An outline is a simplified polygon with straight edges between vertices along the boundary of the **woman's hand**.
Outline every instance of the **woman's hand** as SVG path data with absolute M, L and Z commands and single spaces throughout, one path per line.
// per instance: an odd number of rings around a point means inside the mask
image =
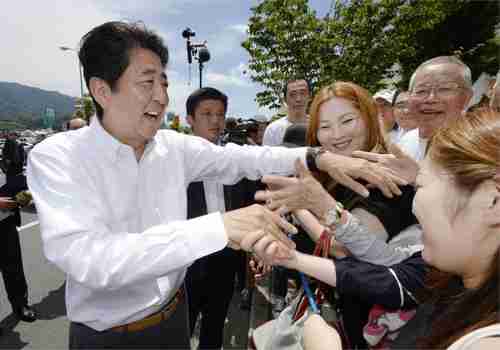
M 354 157 L 363 159 L 379 165 L 383 169 L 388 172 L 405 180 L 409 184 L 415 184 L 415 180 L 419 169 L 419 166 L 417 162 L 409 156 L 404 153 L 398 146 L 390 144 L 389 149 L 390 154 L 382 154 L 360 151 L 353 152 L 352 156 Z
M 249 263 L 250 271 L 252 272 L 256 281 L 260 281 L 264 279 L 271 271 L 271 266 L 269 265 L 264 264 L 263 262 L 259 260 L 254 257 L 251 257 Z
M 255 196 L 256 200 L 265 201 L 267 206 L 271 210 L 277 210 L 279 214 L 283 214 L 300 209 L 308 209 L 321 221 L 324 219 L 328 211 L 336 206 L 336 202 L 323 187 L 304 166 L 300 161 L 296 161 L 295 165 L 297 174 L 296 178 L 283 177 L 279 176 L 264 176 L 262 180 L 272 190 L 264 191 L 258 191 Z

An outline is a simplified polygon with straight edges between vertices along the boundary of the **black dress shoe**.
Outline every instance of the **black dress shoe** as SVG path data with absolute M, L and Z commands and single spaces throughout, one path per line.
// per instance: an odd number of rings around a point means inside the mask
M 25 305 L 21 307 L 14 310 L 15 315 L 21 320 L 27 322 L 33 322 L 37 320 L 37 316 L 35 311 L 29 306 Z

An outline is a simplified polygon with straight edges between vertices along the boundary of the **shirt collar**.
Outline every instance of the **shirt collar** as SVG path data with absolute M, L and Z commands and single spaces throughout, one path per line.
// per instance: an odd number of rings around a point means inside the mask
M 132 147 L 128 145 L 124 144 L 117 139 L 106 131 L 103 127 L 100 121 L 97 117 L 93 117 L 91 121 L 90 126 L 91 132 L 93 135 L 93 140 L 102 153 L 103 154 L 110 158 L 112 162 L 118 161 L 120 154 L 130 152 L 135 153 Z M 157 134 L 146 146 L 144 152 L 143 157 L 149 153 L 156 147 L 158 143 L 156 140 Z

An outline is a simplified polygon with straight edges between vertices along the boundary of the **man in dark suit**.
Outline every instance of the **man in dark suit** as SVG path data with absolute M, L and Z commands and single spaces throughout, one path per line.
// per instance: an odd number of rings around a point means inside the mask
M 0 267 L 8 297 L 14 313 L 20 320 L 33 323 L 36 319 L 36 314 L 32 308 L 28 305 L 28 291 L 23 266 L 19 234 L 17 227 L 21 225 L 21 221 L 19 207 L 17 203 L 13 198 L 21 191 L 27 190 L 26 178 L 23 173 L 24 157 L 24 148 L 17 142 L 15 134 L 10 134 L 2 152 L 6 175 L 7 183 L 0 188 L 0 232 L 2 243 L 0 246 Z
M 189 304 L 190 330 L 192 335 L 199 313 L 202 316 L 199 349 L 221 349 L 223 341 L 223 331 L 228 308 L 233 294 L 236 271 L 243 260 L 240 256 L 243 252 L 225 248 L 223 250 L 197 260 L 188 270 L 186 278 L 186 285 Z M 233 210 L 252 204 L 256 186 L 255 182 L 247 179 L 243 179 L 235 185 L 227 186 L 213 182 L 196 182 L 189 185 L 187 190 L 188 200 L 188 220 L 212 212 Z M 202 137 L 213 143 L 218 143 L 224 130 L 227 98 L 224 94 L 214 88 L 202 88 L 190 95 L 186 103 L 188 117 L 187 119 L 192 128 L 194 135 Z

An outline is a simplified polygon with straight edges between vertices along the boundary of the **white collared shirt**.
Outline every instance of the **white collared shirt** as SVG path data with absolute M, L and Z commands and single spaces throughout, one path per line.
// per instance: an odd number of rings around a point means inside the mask
M 201 138 L 189 136 L 167 130 L 159 131 L 146 148 L 141 160 L 137 162 L 133 149 L 121 143 L 104 130 L 97 118 L 93 118 L 91 125 L 77 130 L 56 134 L 34 147 L 29 156 L 27 173 L 29 186 L 39 215 L 45 256 L 67 274 L 66 303 L 68 317 L 71 321 L 83 323 L 97 330 L 102 330 L 141 319 L 156 311 L 173 296 L 183 282 L 186 269 L 194 260 L 226 247 L 227 238 L 220 212 L 186 221 L 187 201 L 186 188 L 191 181 L 215 180 L 232 185 L 244 177 L 256 179 L 265 174 L 291 174 L 295 158 L 305 158 L 305 149 L 290 149 L 228 145 L 224 147 L 216 146 Z
M 281 145 L 283 141 L 283 137 L 287 128 L 292 124 L 288 119 L 288 117 L 283 117 L 277 120 L 276 120 L 269 124 L 266 128 L 263 136 L 263 140 L 262 144 L 266 146 L 277 146 Z
M 428 140 L 424 139 L 420 137 L 418 129 L 414 129 L 409 131 L 401 138 L 397 144 L 405 153 L 418 162 L 424 159 L 427 146 Z
M 272 122 L 266 128 L 263 136 L 263 140 L 262 144 L 265 146 L 282 146 L 284 136 L 288 127 L 294 124 L 289 120 L 288 115 Z M 307 124 L 309 120 L 309 115 L 306 115 L 306 120 L 302 123 Z

